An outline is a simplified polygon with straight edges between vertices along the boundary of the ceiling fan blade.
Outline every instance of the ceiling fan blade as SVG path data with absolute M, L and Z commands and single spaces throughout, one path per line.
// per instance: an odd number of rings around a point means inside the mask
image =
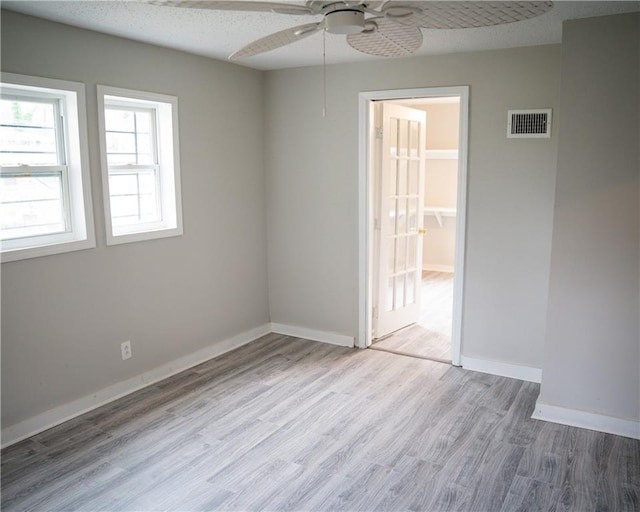
M 524 20 L 539 16 L 550 10 L 553 6 L 553 1 L 406 1 L 391 1 L 386 2 L 381 9 L 382 13 L 401 24 L 414 24 L 425 29 L 452 29 L 473 28 L 506 24 Z M 417 10 L 413 16 L 406 18 L 400 16 L 403 6 Z
M 289 3 L 262 2 L 256 1 L 246 1 L 242 0 L 228 1 L 192 0 L 148 0 L 149 4 L 161 6 L 216 10 L 233 11 L 266 12 L 272 12 L 281 14 L 304 15 L 317 13 L 311 7 Z
M 422 33 L 416 25 L 405 25 L 386 19 L 376 20 L 377 29 L 347 36 L 347 41 L 350 46 L 363 53 L 383 57 L 400 57 L 410 55 L 421 46 L 423 39 Z
M 228 60 L 234 60 L 253 56 L 262 53 L 267 52 L 303 39 L 312 35 L 324 28 L 324 22 L 318 22 L 290 28 L 270 35 L 255 41 L 237 51 L 230 56 Z

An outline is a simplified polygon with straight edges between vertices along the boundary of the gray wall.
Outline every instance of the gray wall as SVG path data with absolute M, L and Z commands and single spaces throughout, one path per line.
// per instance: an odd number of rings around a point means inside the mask
M 268 321 L 263 153 L 263 73 L 225 63 L 2 11 L 2 71 L 84 82 L 86 86 L 93 199 L 98 245 L 96 249 L 2 264 L 2 423 L 4 427 L 146 371 Z M 179 100 L 184 236 L 105 247 L 97 126 L 96 83 L 175 95 Z M 131 338 L 134 358 L 121 362 L 119 344 Z
M 639 242 L 639 125 L 640 84 L 639 80 L 640 36 L 638 15 L 623 15 L 565 22 L 563 31 L 562 82 L 561 98 L 562 120 L 558 158 L 556 198 L 546 341 L 540 402 L 638 421 L 640 417 L 639 264 L 640 259 Z
M 98 249 L 2 264 L 2 422 L 5 427 L 270 321 L 355 336 L 357 332 L 358 232 L 358 95 L 359 91 L 454 85 L 471 86 L 466 278 L 463 326 L 463 355 L 541 368 L 545 327 L 549 321 L 541 399 L 549 403 L 627 418 L 638 418 L 639 300 L 638 114 L 629 105 L 639 105 L 637 16 L 568 22 L 563 50 L 562 145 L 558 156 L 561 51 L 559 45 L 328 67 L 328 118 L 322 118 L 322 68 L 315 67 L 263 73 L 228 64 L 3 11 L 2 20 L 2 70 L 86 83 L 92 180 Z M 179 96 L 184 232 L 182 237 L 105 247 L 100 183 L 95 87 L 97 83 Z M 552 139 L 506 140 L 507 109 L 554 107 Z M 119 343 L 131 338 L 135 357 L 127 362 L 120 361 Z M 547 309 L 552 227 L 554 231 L 550 296 Z M 555 224 L 556 160 L 559 167 Z
M 327 71 L 328 117 L 322 118 L 322 68 L 316 67 L 267 72 L 266 77 L 266 156 L 268 220 L 269 301 L 272 321 L 356 336 L 358 327 L 358 95 L 360 91 L 458 85 L 470 85 L 470 125 L 467 246 L 462 352 L 465 356 L 538 367 L 542 365 L 557 150 L 557 131 L 551 139 L 506 139 L 507 109 L 552 107 L 557 114 L 560 71 L 560 46 L 551 46 L 330 66 Z

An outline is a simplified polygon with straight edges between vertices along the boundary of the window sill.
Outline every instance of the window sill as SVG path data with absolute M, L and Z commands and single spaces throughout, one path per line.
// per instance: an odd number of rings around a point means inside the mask
M 176 228 L 160 229 L 149 231 L 118 235 L 107 235 L 107 244 L 108 246 L 149 240 L 179 236 L 183 235 L 182 225 Z
M 52 244 L 20 249 L 8 250 L 0 254 L 0 262 L 6 263 L 39 257 L 95 248 L 96 246 L 95 240 L 91 239 Z

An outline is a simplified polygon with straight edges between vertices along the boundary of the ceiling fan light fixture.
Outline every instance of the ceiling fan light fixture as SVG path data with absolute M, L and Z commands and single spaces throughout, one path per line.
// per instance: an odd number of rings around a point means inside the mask
M 363 31 L 365 27 L 365 21 L 364 12 L 356 10 L 336 10 L 325 15 L 325 29 L 329 32 L 335 34 L 341 34 L 346 35 L 359 33 Z

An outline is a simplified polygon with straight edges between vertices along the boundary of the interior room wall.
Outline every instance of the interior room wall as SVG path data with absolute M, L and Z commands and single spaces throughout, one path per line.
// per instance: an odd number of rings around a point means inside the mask
M 431 150 L 451 150 L 458 149 L 460 123 L 459 118 L 460 105 L 457 101 L 456 103 L 430 103 L 419 105 L 411 105 L 411 108 L 415 108 L 427 112 L 427 124 L 426 149 Z
M 424 226 L 427 231 L 423 238 L 423 268 L 429 270 L 454 271 L 455 249 L 456 221 L 455 216 L 441 216 L 442 226 L 434 215 L 426 215 L 424 219 Z M 460 107 L 459 103 L 431 103 L 413 107 L 427 112 L 427 125 L 426 150 L 458 150 L 460 122 L 459 124 Z M 434 207 L 456 208 L 457 196 L 458 159 L 427 159 L 425 173 L 425 205 Z
M 640 257 L 639 224 L 640 56 L 640 15 L 625 15 L 569 21 L 563 25 L 561 106 L 562 122 L 558 156 L 555 210 L 543 376 L 539 403 L 636 422 L 636 434 L 640 439 L 640 396 L 639 267 Z
M 98 248 L 2 264 L 2 424 L 3 428 L 222 341 L 269 322 L 267 298 L 265 198 L 263 162 L 263 74 L 255 70 L 9 12 L 2 11 L 2 71 L 82 82 L 86 85 L 92 190 Z M 184 236 L 106 247 L 105 241 L 98 145 L 96 83 L 178 96 Z M 122 362 L 119 343 L 131 339 L 133 358 Z
M 323 74 L 321 66 L 266 72 L 266 168 L 268 231 L 269 302 L 272 321 L 358 336 L 358 104 L 359 92 L 437 86 L 470 85 L 470 126 L 466 274 L 463 309 L 462 352 L 465 356 L 541 368 L 543 351 L 558 134 L 554 129 L 551 139 L 506 139 L 507 110 L 517 108 L 558 108 L 560 69 L 560 45 L 327 66 L 327 117 L 323 117 Z

